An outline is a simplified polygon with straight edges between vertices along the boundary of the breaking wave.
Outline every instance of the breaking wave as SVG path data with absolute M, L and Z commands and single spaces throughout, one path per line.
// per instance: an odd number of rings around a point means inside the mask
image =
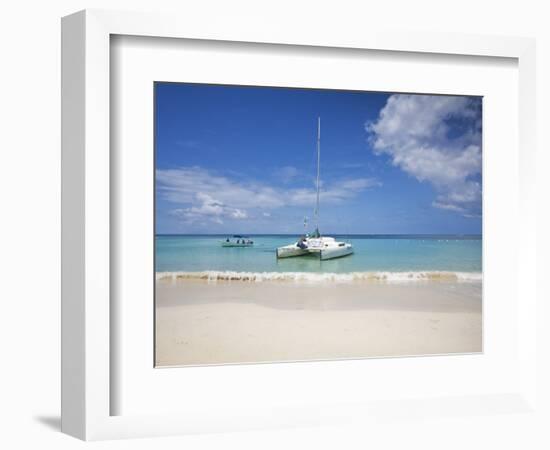
M 199 271 L 195 272 L 156 272 L 156 280 L 165 280 L 169 281 L 186 280 L 227 281 L 258 282 L 278 281 L 297 282 L 338 282 L 342 283 L 357 282 L 379 282 L 384 283 L 444 281 L 457 282 L 467 282 L 482 281 L 482 273 L 476 272 L 426 271 L 392 272 L 361 272 L 339 273 L 285 272 L 247 272 L 225 271 Z

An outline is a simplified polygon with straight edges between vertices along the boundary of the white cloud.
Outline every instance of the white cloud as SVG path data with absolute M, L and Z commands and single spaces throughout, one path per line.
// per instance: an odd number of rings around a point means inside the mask
M 269 211 L 286 206 L 297 206 L 312 209 L 317 195 L 314 187 L 296 188 L 282 188 L 255 181 L 244 182 L 226 177 L 199 167 L 183 167 L 176 169 L 156 170 L 157 187 L 162 198 L 179 206 L 171 212 L 186 222 L 208 221 L 222 224 L 225 219 L 242 220 L 258 216 L 269 217 Z M 321 201 L 325 203 L 339 203 L 352 199 L 367 188 L 381 186 L 377 180 L 369 178 L 344 179 L 321 188 Z
M 340 189 L 344 190 L 348 190 L 352 192 L 360 191 L 372 187 L 381 187 L 382 183 L 372 178 L 357 178 L 355 179 L 349 179 L 343 181 L 338 185 Z
M 237 219 L 245 219 L 249 216 L 248 215 L 245 211 L 238 209 L 233 209 L 230 214 L 232 218 Z
M 277 169 L 274 172 L 275 177 L 279 179 L 284 183 L 288 183 L 292 181 L 300 175 L 300 171 L 296 167 L 292 166 L 285 166 Z
M 216 174 L 200 167 L 183 167 L 176 169 L 156 170 L 156 179 L 159 191 L 164 199 L 176 204 L 184 204 L 201 205 L 210 202 L 226 207 L 244 210 L 263 206 L 265 208 L 276 208 L 284 205 L 284 201 L 276 190 L 266 185 L 252 182 L 244 183 Z
M 375 153 L 389 155 L 393 164 L 422 182 L 426 181 L 433 185 L 438 195 L 432 206 L 453 211 L 472 217 L 472 211 L 479 211 L 481 207 L 481 186 L 478 180 L 481 170 L 482 161 L 481 144 L 481 120 L 478 100 L 462 97 L 397 94 L 390 96 L 376 121 L 365 124 Z M 453 128 L 449 123 L 452 119 L 455 123 Z
M 326 187 L 322 186 L 320 195 L 322 203 L 340 203 L 353 198 L 359 193 L 368 188 L 382 186 L 380 182 L 372 178 L 356 178 L 354 179 L 345 179 Z M 313 205 L 316 200 L 316 190 L 313 188 L 300 188 L 286 191 L 286 196 L 290 205 L 301 205 L 306 206 Z
M 171 213 L 181 218 L 186 222 L 192 223 L 198 221 L 207 220 L 218 224 L 222 224 L 224 218 L 228 218 L 240 220 L 248 217 L 247 213 L 241 209 L 229 207 L 222 203 L 221 203 L 208 194 L 199 191 L 195 196 L 197 205 L 186 208 L 182 208 L 174 209 Z
M 461 207 L 453 204 L 434 201 L 433 203 L 432 201 L 432 206 L 442 209 L 447 210 L 463 213 L 465 212 L 464 208 Z

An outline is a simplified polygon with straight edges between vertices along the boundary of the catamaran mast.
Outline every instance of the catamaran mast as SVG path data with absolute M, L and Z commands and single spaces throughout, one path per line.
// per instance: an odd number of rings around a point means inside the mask
M 320 117 L 318 117 L 318 123 L 317 146 L 317 176 L 316 185 L 317 191 L 316 198 L 315 219 L 316 230 L 318 231 L 319 225 L 318 214 L 319 216 L 319 204 L 320 182 Z

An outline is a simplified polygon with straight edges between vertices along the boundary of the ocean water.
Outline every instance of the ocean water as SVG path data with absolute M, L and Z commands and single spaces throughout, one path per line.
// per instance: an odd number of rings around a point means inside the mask
M 321 261 L 316 256 L 305 256 L 277 260 L 275 251 L 277 247 L 296 242 L 296 236 L 280 235 L 250 235 L 255 245 L 247 248 L 227 248 L 220 245 L 227 236 L 203 235 L 157 235 L 155 245 L 155 264 L 157 273 L 176 272 L 183 276 L 192 277 L 201 273 L 209 277 L 228 278 L 227 273 L 232 273 L 231 277 L 238 277 L 245 272 L 248 278 L 259 279 L 267 273 L 271 278 L 279 278 L 291 275 L 296 278 L 313 275 L 331 275 L 361 277 L 381 276 L 386 278 L 395 277 L 413 277 L 425 278 L 440 277 L 441 273 L 452 274 L 456 277 L 480 279 L 482 269 L 482 241 L 480 236 L 450 236 L 404 235 L 394 236 L 372 235 L 330 235 L 338 239 L 353 243 L 354 254 L 333 260 Z

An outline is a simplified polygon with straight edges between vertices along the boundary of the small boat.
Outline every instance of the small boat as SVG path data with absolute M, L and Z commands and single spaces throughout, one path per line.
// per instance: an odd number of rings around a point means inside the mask
M 320 118 L 318 118 L 317 151 L 317 179 L 316 186 L 317 192 L 316 201 L 316 205 L 314 213 L 316 224 L 316 228 L 314 233 L 305 235 L 299 238 L 296 243 L 277 248 L 276 253 L 277 258 L 284 258 L 311 255 L 318 255 L 320 260 L 328 260 L 346 256 L 353 253 L 353 247 L 350 243 L 337 241 L 335 238 L 321 235 L 318 228 L 319 208 L 320 176 Z M 307 227 L 307 221 L 304 221 L 304 227 Z
M 231 237 L 226 238 L 226 240 L 221 242 L 222 247 L 250 247 L 254 245 L 254 243 L 252 240 L 245 236 L 238 235 L 234 235 Z

